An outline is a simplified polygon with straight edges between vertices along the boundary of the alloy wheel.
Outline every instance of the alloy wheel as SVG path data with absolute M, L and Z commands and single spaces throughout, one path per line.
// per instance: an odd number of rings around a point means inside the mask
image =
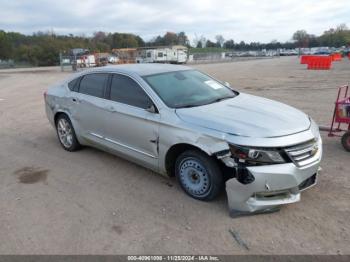
M 58 120 L 57 127 L 58 134 L 60 141 L 63 145 L 65 148 L 69 148 L 72 146 L 73 142 L 73 132 L 70 124 L 66 119 L 62 118 Z

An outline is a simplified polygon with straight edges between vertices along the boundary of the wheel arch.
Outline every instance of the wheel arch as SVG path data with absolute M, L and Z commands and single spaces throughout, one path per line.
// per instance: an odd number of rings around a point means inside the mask
M 199 147 L 188 143 L 179 143 L 171 146 L 166 153 L 165 158 L 165 164 L 166 173 L 171 177 L 175 176 L 175 163 L 178 156 L 182 153 L 188 150 L 197 150 L 202 152 L 210 156 L 209 154 Z
M 57 120 L 60 115 L 66 115 L 71 121 L 71 117 L 66 112 L 62 111 L 57 111 L 54 115 L 54 123 L 56 127 L 57 123 Z
M 81 138 L 79 134 L 79 127 L 78 123 L 74 120 L 68 112 L 64 110 L 57 110 L 54 115 L 54 122 L 55 128 L 57 124 L 57 120 L 60 115 L 66 115 L 70 121 L 72 125 L 76 135 L 79 141 L 81 140 Z

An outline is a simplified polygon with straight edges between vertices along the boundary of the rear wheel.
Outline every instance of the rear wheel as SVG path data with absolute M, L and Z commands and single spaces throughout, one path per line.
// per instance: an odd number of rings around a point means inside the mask
M 59 115 L 56 121 L 56 129 L 58 138 L 60 142 L 60 143 L 65 150 L 73 152 L 79 150 L 81 147 L 76 137 L 74 129 L 72 124 L 68 116 L 64 114 L 60 114 L 62 115 Z
M 348 132 L 346 132 L 342 137 L 341 141 L 343 146 L 346 151 L 350 152 L 350 131 Z
M 223 178 L 222 173 L 216 161 L 204 153 L 200 151 L 194 150 L 188 150 L 183 153 L 177 158 L 175 166 L 175 174 L 181 186 L 186 193 L 192 197 L 196 199 L 208 201 L 214 199 L 220 192 L 222 188 L 223 182 Z

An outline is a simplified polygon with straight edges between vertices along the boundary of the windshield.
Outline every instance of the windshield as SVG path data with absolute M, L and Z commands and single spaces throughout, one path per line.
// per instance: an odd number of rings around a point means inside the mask
M 161 98 L 167 106 L 174 108 L 193 107 L 212 103 L 231 98 L 236 96 L 236 93 L 232 90 L 206 75 L 196 70 L 188 70 L 184 71 L 180 71 L 151 75 L 143 77 L 145 80 Z

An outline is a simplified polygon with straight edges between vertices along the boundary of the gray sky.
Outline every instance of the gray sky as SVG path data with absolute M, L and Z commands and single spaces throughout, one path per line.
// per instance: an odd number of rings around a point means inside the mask
M 307 0 L 303 1 L 293 0 L 253 0 L 143 0 L 56 0 L 52 1 L 46 0 L 0 0 L 0 29 L 7 31 L 16 31 L 27 34 L 39 31 L 53 30 L 59 34 L 91 35 L 95 31 L 118 32 L 128 32 L 138 34 L 146 40 L 148 40 L 157 35 L 162 35 L 168 31 L 176 32 L 185 31 L 191 40 L 197 34 L 214 40 L 215 35 L 222 34 L 226 40 L 232 38 L 236 41 L 249 41 L 269 42 L 273 40 L 284 41 L 290 40 L 293 33 L 299 29 L 305 29 L 309 33 L 319 35 L 325 30 L 345 22 L 350 27 L 350 0 Z

